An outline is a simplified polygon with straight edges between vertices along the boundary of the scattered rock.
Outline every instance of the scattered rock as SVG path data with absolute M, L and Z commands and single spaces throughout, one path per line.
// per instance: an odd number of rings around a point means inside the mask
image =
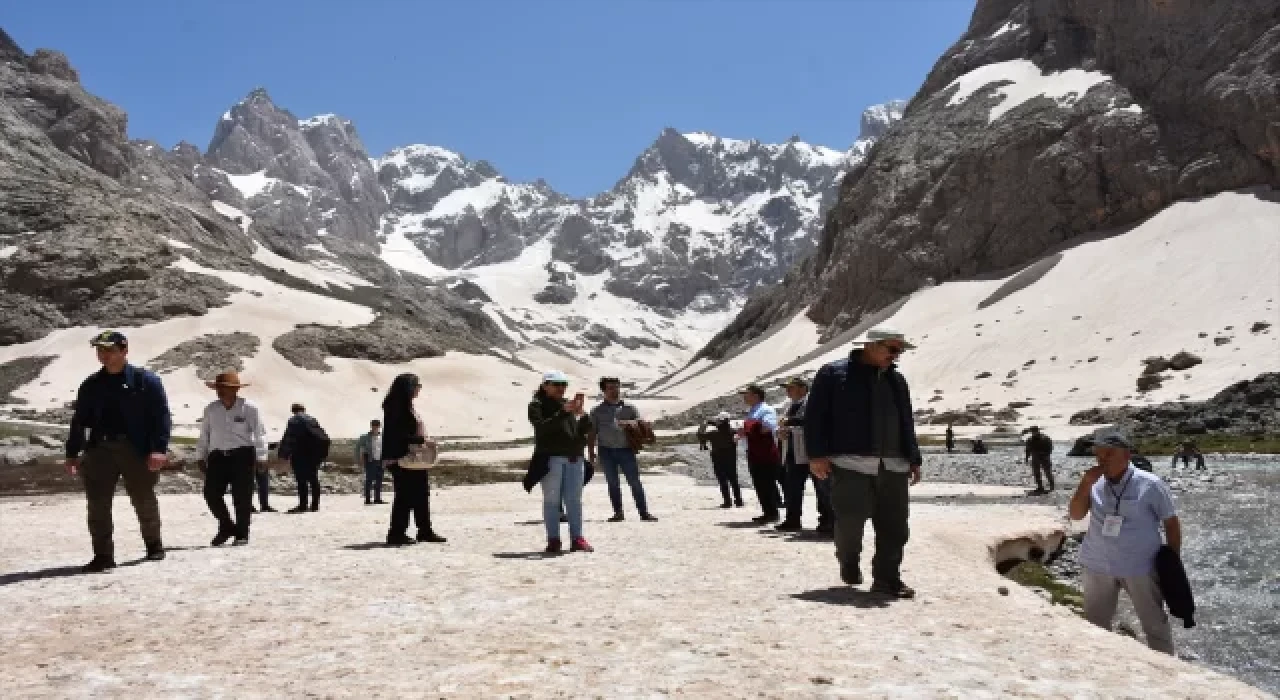
M 1220 346 L 1228 344 L 1232 342 L 1232 338 L 1225 336 L 1218 336 L 1213 339 L 1215 346 Z
M 1008 596 L 1010 592 L 1008 586 L 999 586 L 997 590 L 1000 595 L 1004 596 Z
M 244 371 L 244 359 L 254 356 L 259 349 L 260 341 L 257 336 L 246 332 L 235 332 L 222 334 L 208 334 L 185 341 L 169 349 L 149 362 L 149 368 L 161 374 L 172 372 L 183 367 L 193 366 L 199 379 L 211 381 L 218 373 L 226 371 Z
M 1176 371 L 1184 371 L 1202 363 L 1202 359 L 1195 355 L 1185 351 L 1181 351 L 1173 356 L 1169 361 L 1169 368 Z
M 989 372 L 981 372 L 974 377 L 978 380 L 989 378 L 993 375 Z
M 1260 333 L 1266 330 L 1271 327 L 1271 323 L 1259 321 L 1254 323 L 1250 329 L 1251 333 Z

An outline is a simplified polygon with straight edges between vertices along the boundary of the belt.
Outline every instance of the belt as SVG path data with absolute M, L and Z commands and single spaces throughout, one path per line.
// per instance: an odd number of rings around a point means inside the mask
M 222 456 L 229 456 L 233 454 L 247 450 L 255 450 L 254 446 L 241 446 L 236 448 L 224 449 L 216 449 L 210 450 L 210 454 L 214 454 Z

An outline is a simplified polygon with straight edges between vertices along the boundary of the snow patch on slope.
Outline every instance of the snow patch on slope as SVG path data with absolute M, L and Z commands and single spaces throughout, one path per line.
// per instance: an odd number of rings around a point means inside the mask
M 1079 245 L 1064 252 L 1059 262 L 1034 283 L 983 308 L 979 306 L 1010 279 L 949 282 L 914 293 L 885 323 L 902 330 L 920 347 L 904 356 L 901 366 L 912 385 L 915 409 L 957 410 L 986 401 L 998 409 L 1013 401 L 1030 401 L 1032 406 L 1022 410 L 1025 421 L 1062 426 L 1074 412 L 1097 406 L 1206 399 L 1232 383 L 1280 368 L 1280 334 L 1248 332 L 1255 321 L 1274 321 L 1280 313 L 1280 280 L 1273 267 L 1280 254 L 1280 238 L 1275 235 L 1280 208 L 1272 193 L 1227 192 L 1201 200 L 1176 203 L 1124 234 Z M 812 371 L 849 353 L 848 341 L 823 350 L 803 313 L 784 328 L 721 363 L 697 362 L 656 387 L 677 399 L 663 404 L 671 413 L 755 381 L 773 381 L 797 372 Z M 1205 363 L 1188 371 L 1172 373 L 1162 388 L 1140 395 L 1135 384 L 1147 356 L 1168 356 L 1183 350 L 1199 355 Z M 815 351 L 817 355 L 791 368 L 786 365 Z M 1214 343 L 1219 335 L 1232 338 L 1226 345 Z M 941 401 L 928 402 L 938 389 Z M 991 378 L 974 378 L 985 371 Z
M 1061 107 L 1068 107 L 1073 105 L 1094 86 L 1110 80 L 1110 76 L 1100 72 L 1074 69 L 1053 73 L 1042 73 L 1039 67 L 1028 59 L 1018 59 L 982 66 L 954 80 L 946 89 L 957 87 L 956 91 L 948 101 L 948 106 L 954 106 L 962 103 L 988 86 L 999 83 L 993 90 L 1002 100 L 990 110 L 989 123 L 993 123 L 1006 113 L 1032 99 L 1041 96 L 1056 100 Z

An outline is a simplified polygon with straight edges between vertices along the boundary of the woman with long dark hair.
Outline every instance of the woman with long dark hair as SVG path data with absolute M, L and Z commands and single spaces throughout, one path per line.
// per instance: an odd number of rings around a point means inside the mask
M 441 543 L 447 540 L 433 531 L 430 517 L 428 473 L 426 469 L 410 468 L 407 459 L 413 446 L 429 445 L 435 447 L 435 442 L 427 438 L 424 426 L 413 407 L 413 402 L 422 387 L 417 375 L 406 373 L 396 377 L 383 402 L 383 435 L 382 458 L 393 479 L 394 491 L 387 542 L 388 546 L 412 545 L 416 540 L 406 535 L 411 511 L 418 527 L 416 541 Z

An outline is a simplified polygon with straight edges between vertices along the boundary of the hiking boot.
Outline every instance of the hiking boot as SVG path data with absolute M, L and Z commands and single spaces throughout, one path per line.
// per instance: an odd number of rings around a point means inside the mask
M 113 559 L 94 557 L 90 562 L 82 567 L 82 573 L 102 573 L 108 570 L 116 568 L 117 564 Z
M 299 514 L 308 512 L 308 509 L 304 506 L 300 505 L 288 510 L 287 513 L 290 514 Z
M 622 512 L 617 512 L 611 517 L 606 521 L 612 523 L 621 522 L 625 520 L 625 516 Z
M 645 513 L 640 516 L 641 521 L 650 522 L 655 522 L 659 519 L 649 513 Z
M 447 538 L 441 536 L 430 530 L 427 531 L 418 533 L 416 539 L 419 542 L 434 543 L 443 543 L 447 542 Z
M 383 505 L 387 502 L 379 498 L 374 500 L 374 504 L 379 505 Z
M 279 512 L 271 506 L 267 505 L 262 507 L 261 510 L 262 513 L 274 513 Z
M 857 586 L 863 584 L 863 577 L 859 567 L 854 566 L 852 567 L 841 565 L 840 572 L 841 580 L 846 584 L 852 586 Z
M 745 506 L 745 504 L 743 500 L 740 499 L 735 502 L 735 507 L 736 507 L 740 508 Z
M 318 504 L 313 504 L 310 508 L 311 513 L 312 512 L 318 512 L 319 509 Z
M 752 518 L 752 522 L 763 525 L 766 524 L 778 522 L 780 518 L 777 514 L 766 514 Z
M 365 498 L 364 505 L 368 506 L 369 505 L 373 505 L 373 501 Z
M 147 545 L 147 552 L 144 558 L 148 561 L 161 561 L 166 558 L 166 554 L 163 545 L 155 544 L 153 545 Z
M 570 552 L 594 552 L 594 549 L 584 537 L 578 537 L 573 539 Z
M 784 521 L 776 526 L 775 525 L 775 530 L 782 532 L 798 532 L 803 530 L 803 526 L 800 522 L 790 521 Z
M 728 509 L 733 507 L 732 503 L 728 501 L 726 501 L 720 505 L 720 508 L 724 509 Z
M 561 540 L 557 538 L 547 540 L 549 541 L 545 550 L 546 553 L 558 553 L 562 552 L 562 545 Z
M 223 545 L 234 536 L 234 532 L 227 530 L 220 530 L 211 541 L 211 547 L 217 547 Z
M 889 596 L 900 599 L 911 599 L 915 597 L 915 591 L 910 587 L 899 581 L 899 582 L 888 584 L 878 582 L 874 582 L 870 588 L 870 592 Z
M 233 543 L 232 541 L 232 546 L 245 546 L 249 544 L 249 538 L 246 536 L 242 537 L 235 537 Z
M 259 513 L 259 511 L 256 507 L 251 505 L 251 513 L 255 514 Z
M 393 535 L 389 534 L 386 540 L 386 545 L 395 547 L 411 545 L 415 544 L 415 540 L 406 534 L 401 533 Z

